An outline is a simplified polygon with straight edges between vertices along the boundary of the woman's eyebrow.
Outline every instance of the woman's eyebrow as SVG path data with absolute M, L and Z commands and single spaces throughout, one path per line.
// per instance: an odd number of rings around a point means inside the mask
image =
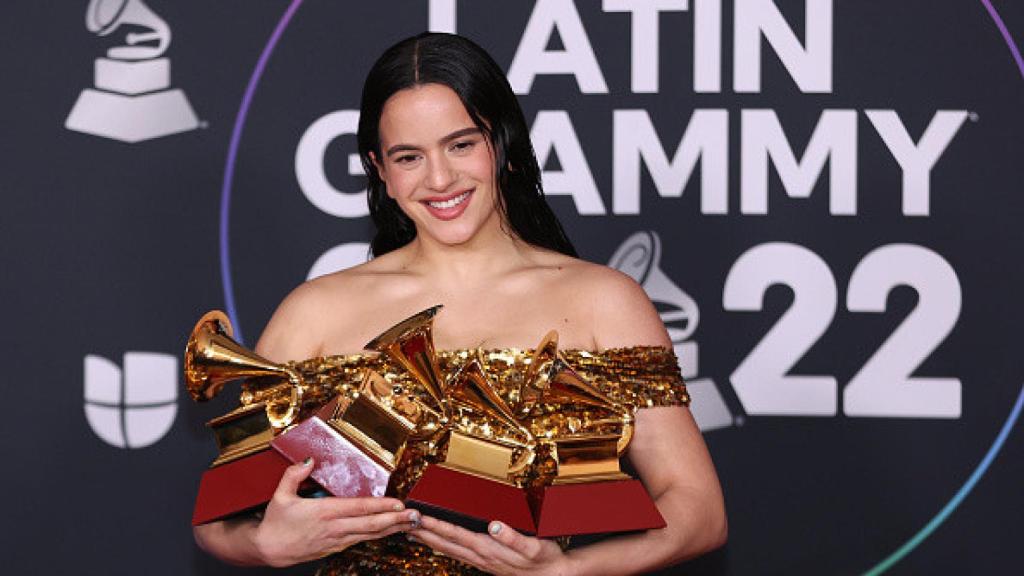
M 447 144 L 456 139 L 473 134 L 478 134 L 482 131 L 477 127 L 474 126 L 465 128 L 452 132 L 439 140 L 439 144 Z
M 474 126 L 457 130 L 441 138 L 438 142 L 442 146 L 463 137 L 474 134 L 478 134 L 482 131 Z M 397 144 L 387 149 L 386 156 L 390 157 L 397 153 L 405 151 L 418 151 L 420 148 L 414 145 L 408 144 Z
M 408 144 L 398 144 L 389 148 L 386 152 L 386 156 L 390 157 L 400 152 L 407 151 L 416 151 L 420 149 L 415 146 Z

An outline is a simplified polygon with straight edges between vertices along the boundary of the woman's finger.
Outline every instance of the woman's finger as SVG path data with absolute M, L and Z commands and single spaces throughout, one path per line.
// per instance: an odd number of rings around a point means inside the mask
M 439 537 L 459 548 L 471 551 L 475 557 L 489 566 L 493 566 L 495 562 L 515 566 L 524 566 L 528 563 L 516 552 L 494 541 L 490 536 L 468 530 L 456 525 L 428 516 L 424 516 L 421 523 L 422 529 Z M 419 534 L 415 530 L 413 534 Z
M 397 533 L 406 532 L 412 529 L 412 524 L 408 523 L 404 523 L 391 526 L 383 530 L 377 532 L 361 533 L 355 533 L 347 534 L 339 540 L 346 547 L 351 546 L 360 542 L 379 539 L 387 537 Z
M 423 528 L 449 540 L 463 540 L 469 537 L 478 537 L 485 538 L 482 534 L 470 531 L 451 523 L 436 518 L 431 516 L 423 516 L 421 521 Z
M 313 468 L 313 462 L 312 458 L 308 458 L 304 461 L 300 462 L 287 467 L 275 491 L 275 496 L 296 496 L 301 482 L 309 476 Z
M 321 500 L 325 518 L 341 518 L 366 516 L 390 512 L 397 512 L 405 510 L 401 501 L 393 498 L 373 497 L 329 497 Z
M 499 521 L 492 521 L 488 527 L 488 534 L 496 541 L 530 561 L 534 561 L 539 557 L 543 550 L 543 542 L 535 538 L 526 536 Z
M 330 532 L 338 535 L 351 534 L 365 535 L 384 531 L 396 526 L 400 529 L 408 529 L 419 524 L 421 515 L 415 510 L 406 510 L 401 512 L 389 512 L 362 516 L 338 518 L 330 521 L 327 528 Z

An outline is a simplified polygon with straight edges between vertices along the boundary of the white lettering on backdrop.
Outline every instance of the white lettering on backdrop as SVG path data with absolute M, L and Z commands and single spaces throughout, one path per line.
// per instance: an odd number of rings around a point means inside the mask
M 900 170 L 901 214 L 910 217 L 931 216 L 931 174 L 969 116 L 966 110 L 937 110 L 925 128 L 907 126 L 896 109 L 822 109 L 811 132 L 784 129 L 785 120 L 772 108 L 700 108 L 663 118 L 643 107 L 611 109 L 611 183 L 596 182 L 588 157 L 594 144 L 580 140 L 570 110 L 540 110 L 532 121 L 531 136 L 542 168 L 557 157 L 558 166 L 542 172 L 547 194 L 570 196 L 579 215 L 608 215 L 607 190 L 613 215 L 641 215 L 644 170 L 650 177 L 656 197 L 671 200 L 699 187 L 700 214 L 729 215 L 730 185 L 738 186 L 739 205 L 733 214 L 767 217 L 773 203 L 809 198 L 827 167 L 828 217 L 858 215 L 858 148 L 883 145 Z M 661 37 L 680 34 L 679 21 L 692 32 L 692 93 L 763 93 L 762 67 L 774 57 L 800 93 L 829 94 L 833 92 L 833 0 L 804 0 L 802 31 L 796 32 L 774 0 L 734 0 L 730 35 L 723 34 L 723 0 L 602 0 L 601 12 L 629 15 L 621 34 L 629 34 L 629 86 L 609 86 L 583 19 L 574 0 L 536 0 L 507 72 L 514 91 L 524 96 L 554 78 L 569 79 L 584 95 L 659 93 L 662 75 L 679 75 L 665 64 L 680 61 L 661 54 Z M 891 244 L 868 253 L 856 268 L 848 286 L 847 312 L 883 312 L 889 290 L 906 285 L 918 292 L 920 303 L 843 389 L 843 413 L 852 416 L 955 418 L 961 414 L 959 379 L 909 376 L 951 332 L 959 317 L 961 297 L 956 271 L 937 253 L 923 246 Z M 751 248 L 733 264 L 723 288 L 723 308 L 733 312 L 759 312 L 765 290 L 776 283 L 791 288 L 794 303 L 731 373 L 730 380 L 747 414 L 832 415 L 839 413 L 839 383 L 832 375 L 796 375 L 789 372 L 832 324 L 841 296 L 829 264 L 808 247 L 768 241 Z M 332 140 L 355 132 L 359 111 L 341 110 L 326 114 L 307 129 L 296 149 L 295 170 L 302 191 L 313 205 L 340 218 L 363 218 L 367 214 L 362 190 L 342 191 L 329 184 L 324 172 L 324 157 Z M 455 32 L 457 20 L 456 0 L 429 0 L 428 21 L 430 30 Z M 360 259 L 365 245 L 338 246 L 317 262 L 311 276 Z M 732 87 L 723 87 L 723 53 L 731 47 Z M 773 166 L 784 194 L 769 192 Z M 362 173 L 357 156 L 347 158 L 351 175 Z M 664 142 L 660 133 L 681 134 L 678 143 Z M 672 27 L 661 17 L 688 12 L 689 20 L 672 17 Z M 730 184 L 730 159 L 737 170 Z M 561 48 L 549 48 L 557 35 Z M 689 185 L 699 168 L 700 179 Z M 739 140 L 730 141 L 730 128 Z

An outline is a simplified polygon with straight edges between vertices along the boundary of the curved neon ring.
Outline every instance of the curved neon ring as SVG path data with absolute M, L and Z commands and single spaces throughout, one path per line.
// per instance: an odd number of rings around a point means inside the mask
M 1018 420 L 1024 401 L 1024 387 L 1023 385 L 1012 410 L 998 435 L 982 460 L 968 479 L 946 505 L 919 531 L 898 549 L 865 573 L 864 576 L 878 576 L 889 569 L 912 551 L 935 531 L 953 512 L 974 488 L 977 483 L 986 472 L 1001 449 L 1006 439 Z M 989 0 L 980 0 L 999 30 L 1011 53 L 1024 79 L 1024 60 L 1005 24 Z
M 251 102 L 269 59 L 279 40 L 303 0 L 293 0 L 274 29 L 258 60 L 244 92 L 234 125 L 228 151 L 221 191 L 219 244 L 221 264 L 220 268 L 223 290 L 227 312 L 234 329 L 233 337 L 239 342 L 244 343 L 235 301 L 231 273 L 229 245 L 229 217 L 231 193 L 238 149 Z
M 1000 450 L 1018 420 L 1024 401 L 1024 387 L 1023 385 L 1011 412 L 997 437 L 982 460 L 968 479 L 947 504 L 916 534 L 889 556 L 865 573 L 865 576 L 876 576 L 886 571 L 911 552 L 937 529 L 953 512 L 974 488 L 977 483 L 986 472 Z

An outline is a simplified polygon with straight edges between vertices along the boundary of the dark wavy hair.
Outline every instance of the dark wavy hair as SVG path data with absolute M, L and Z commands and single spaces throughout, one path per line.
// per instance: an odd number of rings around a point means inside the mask
M 408 244 L 417 235 L 414 223 L 387 194 L 385 186 L 370 156 L 371 152 L 381 159 L 379 124 L 385 102 L 397 92 L 415 86 L 434 83 L 446 86 L 457 94 L 472 120 L 489 141 L 495 156 L 495 174 L 498 190 L 496 208 L 513 235 L 530 244 L 574 256 L 576 251 L 544 197 L 540 176 L 540 169 L 534 153 L 524 115 L 502 70 L 484 50 L 471 41 L 458 35 L 439 33 L 424 33 L 399 42 L 384 52 L 369 72 L 363 88 L 358 133 L 358 145 L 363 166 L 368 178 L 368 204 L 377 231 L 370 246 L 374 256 L 379 256 Z

